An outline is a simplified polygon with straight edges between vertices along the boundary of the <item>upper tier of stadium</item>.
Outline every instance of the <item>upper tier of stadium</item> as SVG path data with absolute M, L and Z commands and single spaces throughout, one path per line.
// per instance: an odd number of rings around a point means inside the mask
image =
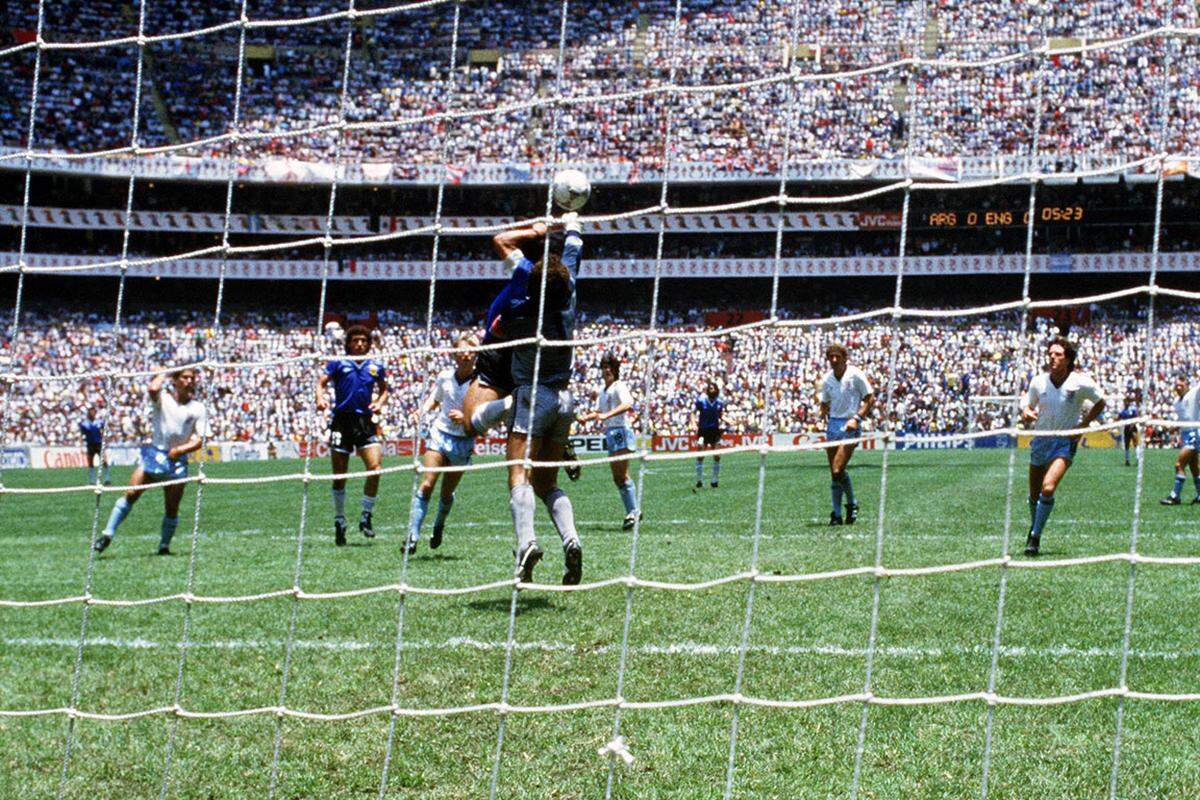
M 886 0 L 805 2 L 790 49 L 790 3 L 711 0 L 684 3 L 678 35 L 673 37 L 674 0 L 600 0 L 568 8 L 561 93 L 573 101 L 563 109 L 556 155 L 550 106 L 526 107 L 555 96 L 560 2 L 466 2 L 454 36 L 455 2 L 435 3 L 416 10 L 375 0 L 355 4 L 365 16 L 350 20 L 341 0 L 248 1 L 247 19 L 291 22 L 246 29 L 238 132 L 262 138 L 206 141 L 232 132 L 239 56 L 241 0 L 190 0 L 146 4 L 143 30 L 156 39 L 138 53 L 139 6 L 115 0 L 57 0 L 43 5 L 42 40 L 58 46 L 42 51 L 32 150 L 82 154 L 130 147 L 138 60 L 142 63 L 140 148 L 180 145 L 177 156 L 230 157 L 249 163 L 280 156 L 318 163 L 334 160 L 337 130 L 304 130 L 338 123 L 347 35 L 351 54 L 344 121 L 384 123 L 384 127 L 346 130 L 340 158 L 343 162 L 380 162 L 417 168 L 430 165 L 535 164 L 563 161 L 628 165 L 627 179 L 662 166 L 669 117 L 672 164 L 702 164 L 714 172 L 769 175 L 781 166 L 789 80 L 736 85 L 788 73 L 819 74 L 877 66 L 908 57 L 978 60 L 1050 48 L 1098 44 L 1098 49 L 1027 57 L 992 66 L 899 65 L 851 77 L 803 82 L 795 93 L 790 158 L 794 161 L 833 159 L 895 159 L 906 153 L 931 159 L 1029 154 L 1037 118 L 1040 153 L 1067 159 L 1086 156 L 1133 160 L 1157 153 L 1160 115 L 1168 114 L 1163 152 L 1187 155 L 1200 140 L 1198 44 L 1184 29 L 1198 25 L 1195 2 L 1084 0 L 1065 8 L 984 0 Z M 9 8 L 7 24 L 14 45 L 3 56 L 12 79 L 0 91 L 0 145 L 22 149 L 27 143 L 35 48 L 19 46 L 36 37 L 39 3 L 25 2 Z M 664 86 L 674 66 L 676 84 L 716 90 L 653 93 L 613 100 L 611 94 Z M 1168 26 L 1177 34 L 1113 42 Z M 481 115 L 445 120 L 431 115 L 475 110 Z M 334 19 L 297 24 L 326 13 Z

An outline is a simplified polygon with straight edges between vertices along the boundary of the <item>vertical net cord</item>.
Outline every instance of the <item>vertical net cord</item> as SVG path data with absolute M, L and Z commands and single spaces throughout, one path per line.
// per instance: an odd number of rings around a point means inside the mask
M 241 0 L 237 66 L 232 120 L 233 152 L 226 183 L 225 202 L 222 229 L 222 249 L 214 314 L 214 345 L 218 351 L 216 361 L 222 361 L 224 334 L 221 322 L 228 257 L 233 193 L 240 143 L 240 107 L 244 80 L 247 21 L 247 0 Z M 185 671 L 190 643 L 191 619 L 200 527 L 200 518 L 205 480 L 205 459 L 198 462 L 198 475 L 186 583 L 186 593 L 172 705 L 177 709 L 181 707 Z M 176 715 L 171 718 L 164 760 L 163 773 L 159 794 L 160 800 L 166 798 L 170 790 L 174 751 L 180 718 Z M 208 430 L 202 432 L 202 448 L 207 441 Z M 204 360 L 213 361 L 210 351 L 206 350 Z M 140 0 L 143 8 L 147 0 Z
M 903 192 L 898 251 L 896 259 L 897 271 L 892 314 L 892 334 L 889 351 L 887 386 L 884 404 L 878 415 L 885 435 L 878 440 L 882 445 L 879 505 L 876 532 L 874 565 L 876 570 L 872 583 L 872 602 L 864 671 L 863 693 L 868 699 L 863 701 L 855 751 L 850 797 L 857 800 L 860 784 L 872 690 L 874 660 L 877 644 L 880 601 L 882 578 L 879 572 L 883 567 L 883 558 L 888 480 L 889 453 L 894 444 L 893 405 L 897 364 L 901 335 L 901 306 L 911 200 L 912 164 L 919 92 L 919 76 L 924 73 L 921 66 L 910 63 L 908 70 L 913 86 L 909 94 L 908 123 L 905 130 L 904 158 L 906 185 Z M 925 28 L 927 5 L 925 0 L 920 7 L 914 42 L 910 46 L 917 50 Z
M 1157 143 L 1158 163 L 1149 283 L 1149 292 L 1144 352 L 1142 401 L 1138 414 L 1144 418 L 1152 401 L 1151 392 L 1153 377 L 1153 343 L 1158 267 L 1161 239 L 1162 215 L 1165 181 L 1165 149 L 1167 145 L 1167 125 L 1170 109 L 1170 77 L 1177 40 L 1173 37 L 1163 37 L 1166 52 L 1163 57 L 1162 90 L 1158 99 L 1160 116 Z M 1128 571 L 1118 686 L 1122 691 L 1127 688 L 1128 664 L 1135 594 L 1136 562 L 1130 559 Z M 1129 552 L 1132 557 L 1137 555 L 1140 528 L 1145 466 L 1145 442 L 1144 423 L 1138 421 L 1137 467 Z M 1116 800 L 1118 784 L 1124 717 L 1125 696 L 1118 696 L 1109 791 L 1109 800 Z
M 313 335 L 313 366 L 320 365 L 322 350 L 322 326 L 327 298 L 334 212 L 337 198 L 338 180 L 342 165 L 342 152 L 345 133 L 346 102 L 351 63 L 355 15 L 355 0 L 349 0 L 343 69 L 335 130 L 333 168 L 328 208 L 324 227 L 323 262 L 318 306 Z M 314 435 L 319 426 L 315 424 L 321 417 L 315 403 L 315 396 L 310 395 L 311 407 L 303 474 L 303 486 L 293 574 L 293 593 L 280 683 L 278 707 L 285 708 L 300 602 L 300 582 L 303 560 L 303 546 L 308 514 L 312 480 L 311 469 Z M 282 746 L 284 714 L 280 712 L 276 714 L 268 798 L 274 798 L 278 784 L 280 755 Z
M 130 230 L 136 171 L 131 170 L 127 184 L 126 201 L 123 224 L 118 289 L 114 314 L 113 343 L 115 348 L 122 334 L 123 307 L 127 273 Z M 145 44 L 143 40 L 146 4 L 144 0 L 139 5 L 138 30 L 138 52 L 135 76 L 135 87 L 132 111 L 131 144 L 135 151 L 139 146 L 140 110 Z M 90 595 L 93 582 L 96 556 L 94 546 L 99 528 L 102 494 L 101 485 L 102 467 L 97 474 L 90 540 L 88 544 L 85 578 L 85 595 Z M 71 709 L 78 706 L 84 651 L 90 619 L 90 607 L 86 602 L 81 611 L 80 632 L 71 679 Z M 59 786 L 59 797 L 66 796 L 70 764 L 74 749 L 74 718 L 68 722 L 65 738 Z M 108 376 L 105 380 L 105 399 L 110 400 L 114 394 L 114 377 Z M 109 435 L 103 437 L 100 458 L 101 465 L 107 461 Z M 105 431 L 107 435 L 109 417 L 106 403 Z M 25 242 L 22 235 L 22 249 Z
M 1029 319 L 1031 281 L 1038 181 L 1031 181 L 1028 196 L 1025 253 L 1022 283 L 1022 304 L 1016 336 L 1015 358 L 1012 366 L 1013 398 L 1010 408 L 1010 425 L 1016 425 L 1020 418 L 1021 396 L 1019 387 L 1025 379 L 1025 353 L 1028 337 L 1026 331 Z M 1009 572 L 1006 562 L 1000 566 L 996 616 L 991 647 L 987 689 L 989 695 L 994 694 L 997 686 L 1000 654 Z M 1034 114 L 1030 147 L 1030 163 L 1036 165 L 1040 157 L 1040 137 L 1043 113 L 1045 53 L 1043 48 L 1039 53 L 1034 78 Z M 1008 456 L 1006 493 L 1002 539 L 1000 551 L 1001 557 L 1007 557 L 1011 541 L 1015 484 L 1016 441 L 1014 437 Z M 982 800 L 986 800 L 989 787 L 990 764 L 996 705 L 990 701 L 987 708 L 980 791 Z
M 434 345 L 433 327 L 445 186 L 448 171 L 451 121 L 443 121 L 441 148 L 441 169 L 437 186 L 429 293 L 426 324 L 426 342 L 430 349 L 426 356 L 426 374 L 436 376 L 432 349 Z M 397 602 L 397 614 L 396 635 L 390 703 L 394 708 L 398 706 L 406 601 L 406 594 L 401 589 Z M 395 737 L 397 714 L 393 713 L 389 717 L 386 745 L 378 795 L 381 800 L 386 796 Z M 452 80 L 455 72 L 460 29 L 462 0 L 455 0 L 449 63 L 449 72 Z M 413 493 L 418 491 L 422 476 L 420 456 L 420 421 L 418 418 L 413 435 Z M 405 531 L 399 582 L 401 586 L 405 586 L 409 560 L 408 531 Z
M 500 702 L 501 708 L 489 789 L 489 800 L 495 800 L 507 721 L 506 705 L 510 686 L 519 587 L 521 551 L 517 545 L 514 560 L 514 582 L 511 596 L 506 638 L 505 653 Z M 547 186 L 545 217 L 551 219 L 554 207 L 553 175 L 559 162 L 559 152 L 563 94 L 562 90 L 565 58 L 565 41 L 570 0 L 562 0 L 560 12 L 560 25 L 555 82 L 551 144 L 551 178 Z M 543 269 L 539 294 L 536 333 L 536 348 L 532 375 L 524 467 L 528 472 L 532 467 L 531 453 L 533 422 L 537 399 L 537 390 L 540 373 L 544 337 L 545 291 L 550 269 Z M 548 230 L 543 243 L 543 264 L 549 263 L 550 239 Z M 576 277 L 581 265 L 576 264 Z
M 763 406 L 761 429 L 764 439 L 759 455 L 753 538 L 749 568 L 750 580 L 747 592 L 733 690 L 734 699 L 728 741 L 728 752 L 723 799 L 729 800 L 733 791 L 741 705 L 739 701 L 743 687 L 746 655 L 750 637 L 761 541 L 767 458 L 776 424 L 775 397 L 772 386 L 776 360 L 776 347 L 779 337 L 777 327 L 783 238 L 787 208 L 787 184 L 791 158 L 791 141 L 796 113 L 795 100 L 798 93 L 795 79 L 799 71 L 796 65 L 795 52 L 797 42 L 800 0 L 793 0 L 787 45 L 787 56 L 792 78 L 786 85 L 787 98 L 784 106 L 783 149 L 778 187 L 778 212 L 774 247 L 769 336 L 763 386 L 767 398 Z
M 663 123 L 663 157 L 659 199 L 660 215 L 658 221 L 650 313 L 646 368 L 643 379 L 642 394 L 650 430 L 643 429 L 643 436 L 653 437 L 654 419 L 650 412 L 658 339 L 656 335 L 661 285 L 661 270 L 664 247 L 666 210 L 669 206 L 669 185 L 673 162 L 673 147 L 674 109 L 678 94 L 673 91 L 666 94 L 668 101 Z M 620 733 L 625 676 L 628 663 L 628 645 L 632 619 L 634 587 L 631 582 L 625 588 L 625 605 L 616 684 L 614 714 L 611 740 L 616 740 Z M 668 71 L 668 84 L 674 85 L 678 69 L 678 45 L 682 0 L 676 0 L 669 40 Z M 636 489 L 637 507 L 639 511 L 644 507 L 644 491 L 648 449 L 644 446 L 639 449 Z M 631 537 L 629 564 L 629 580 L 634 580 L 642 521 L 640 512 L 635 519 Z M 611 800 L 616 775 L 616 758 L 610 758 L 605 790 L 605 800 Z

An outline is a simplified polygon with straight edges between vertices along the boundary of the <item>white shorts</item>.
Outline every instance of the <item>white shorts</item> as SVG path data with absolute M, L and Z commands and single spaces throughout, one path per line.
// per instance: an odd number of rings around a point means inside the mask
M 636 447 L 636 435 L 632 428 L 625 426 L 606 429 L 604 433 L 605 447 L 609 455 L 613 455 L 616 451 L 628 450 L 633 451 Z
M 434 427 L 426 438 L 426 445 L 428 449 L 442 454 L 449 462 L 451 466 L 464 466 L 470 464 L 473 454 L 475 441 L 473 437 L 457 436 Z

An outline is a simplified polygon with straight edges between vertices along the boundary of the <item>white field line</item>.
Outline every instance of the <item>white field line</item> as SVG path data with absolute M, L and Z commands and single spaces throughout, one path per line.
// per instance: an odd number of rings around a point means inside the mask
M 1082 648 L 1065 645 L 1046 647 L 1009 646 L 1001 646 L 1002 656 L 1010 658 L 1116 658 L 1120 656 L 1120 648 Z M 719 645 L 685 641 L 663 645 L 642 645 L 630 647 L 629 652 L 636 655 L 696 657 L 735 656 L 741 648 L 735 645 Z M 821 656 L 859 658 L 866 655 L 866 648 L 824 644 L 808 645 L 748 645 L 748 652 L 768 656 Z M 981 644 L 930 647 L 878 646 L 875 653 L 897 658 L 919 659 L 961 656 L 990 656 L 991 646 Z M 507 642 L 479 640 L 468 637 L 454 637 L 443 641 L 407 640 L 401 645 L 405 651 L 452 651 L 503 652 Z M 605 655 L 619 652 L 618 644 L 579 645 L 561 641 L 513 641 L 513 648 L 523 651 L 581 655 Z M 395 643 L 390 641 L 332 640 L 293 640 L 293 646 L 301 649 L 335 651 L 395 650 Z M 282 649 L 287 643 L 283 640 L 230 639 L 191 642 L 186 646 L 191 650 L 261 650 Z M 124 650 L 176 650 L 181 646 L 179 642 L 163 642 L 138 637 L 130 639 L 99 636 L 88 638 L 87 647 L 106 647 Z M 25 648 L 76 648 L 79 638 L 61 637 L 4 637 L 0 642 L 4 647 Z M 1200 650 L 1130 650 L 1130 657 L 1148 660 L 1173 660 L 1200 657 Z

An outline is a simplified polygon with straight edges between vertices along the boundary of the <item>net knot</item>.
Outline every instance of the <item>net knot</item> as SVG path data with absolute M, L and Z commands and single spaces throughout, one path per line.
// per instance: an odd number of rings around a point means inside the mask
M 295 599 L 299 600 L 304 598 L 304 593 L 300 585 L 296 584 L 291 589 L 291 594 Z
M 736 692 L 728 695 L 729 702 L 736 706 L 744 703 L 746 698 L 741 692 Z
M 185 716 L 185 710 L 179 703 L 175 703 L 171 709 L 171 713 L 177 717 L 181 717 Z
M 507 715 L 512 712 L 513 708 L 507 701 L 501 701 L 494 704 L 495 712 L 502 716 Z
M 82 600 L 83 604 L 87 605 L 91 605 L 95 602 L 93 596 L 89 591 L 82 595 Z
M 624 762 L 626 766 L 631 766 L 634 761 L 634 757 L 627 747 L 624 736 L 617 736 L 596 751 L 601 758 L 619 758 Z
M 196 600 L 196 596 L 190 590 L 179 595 L 180 599 L 189 605 L 194 603 Z
M 992 691 L 987 691 L 982 694 L 982 698 L 988 706 L 994 706 L 998 704 L 998 695 Z

